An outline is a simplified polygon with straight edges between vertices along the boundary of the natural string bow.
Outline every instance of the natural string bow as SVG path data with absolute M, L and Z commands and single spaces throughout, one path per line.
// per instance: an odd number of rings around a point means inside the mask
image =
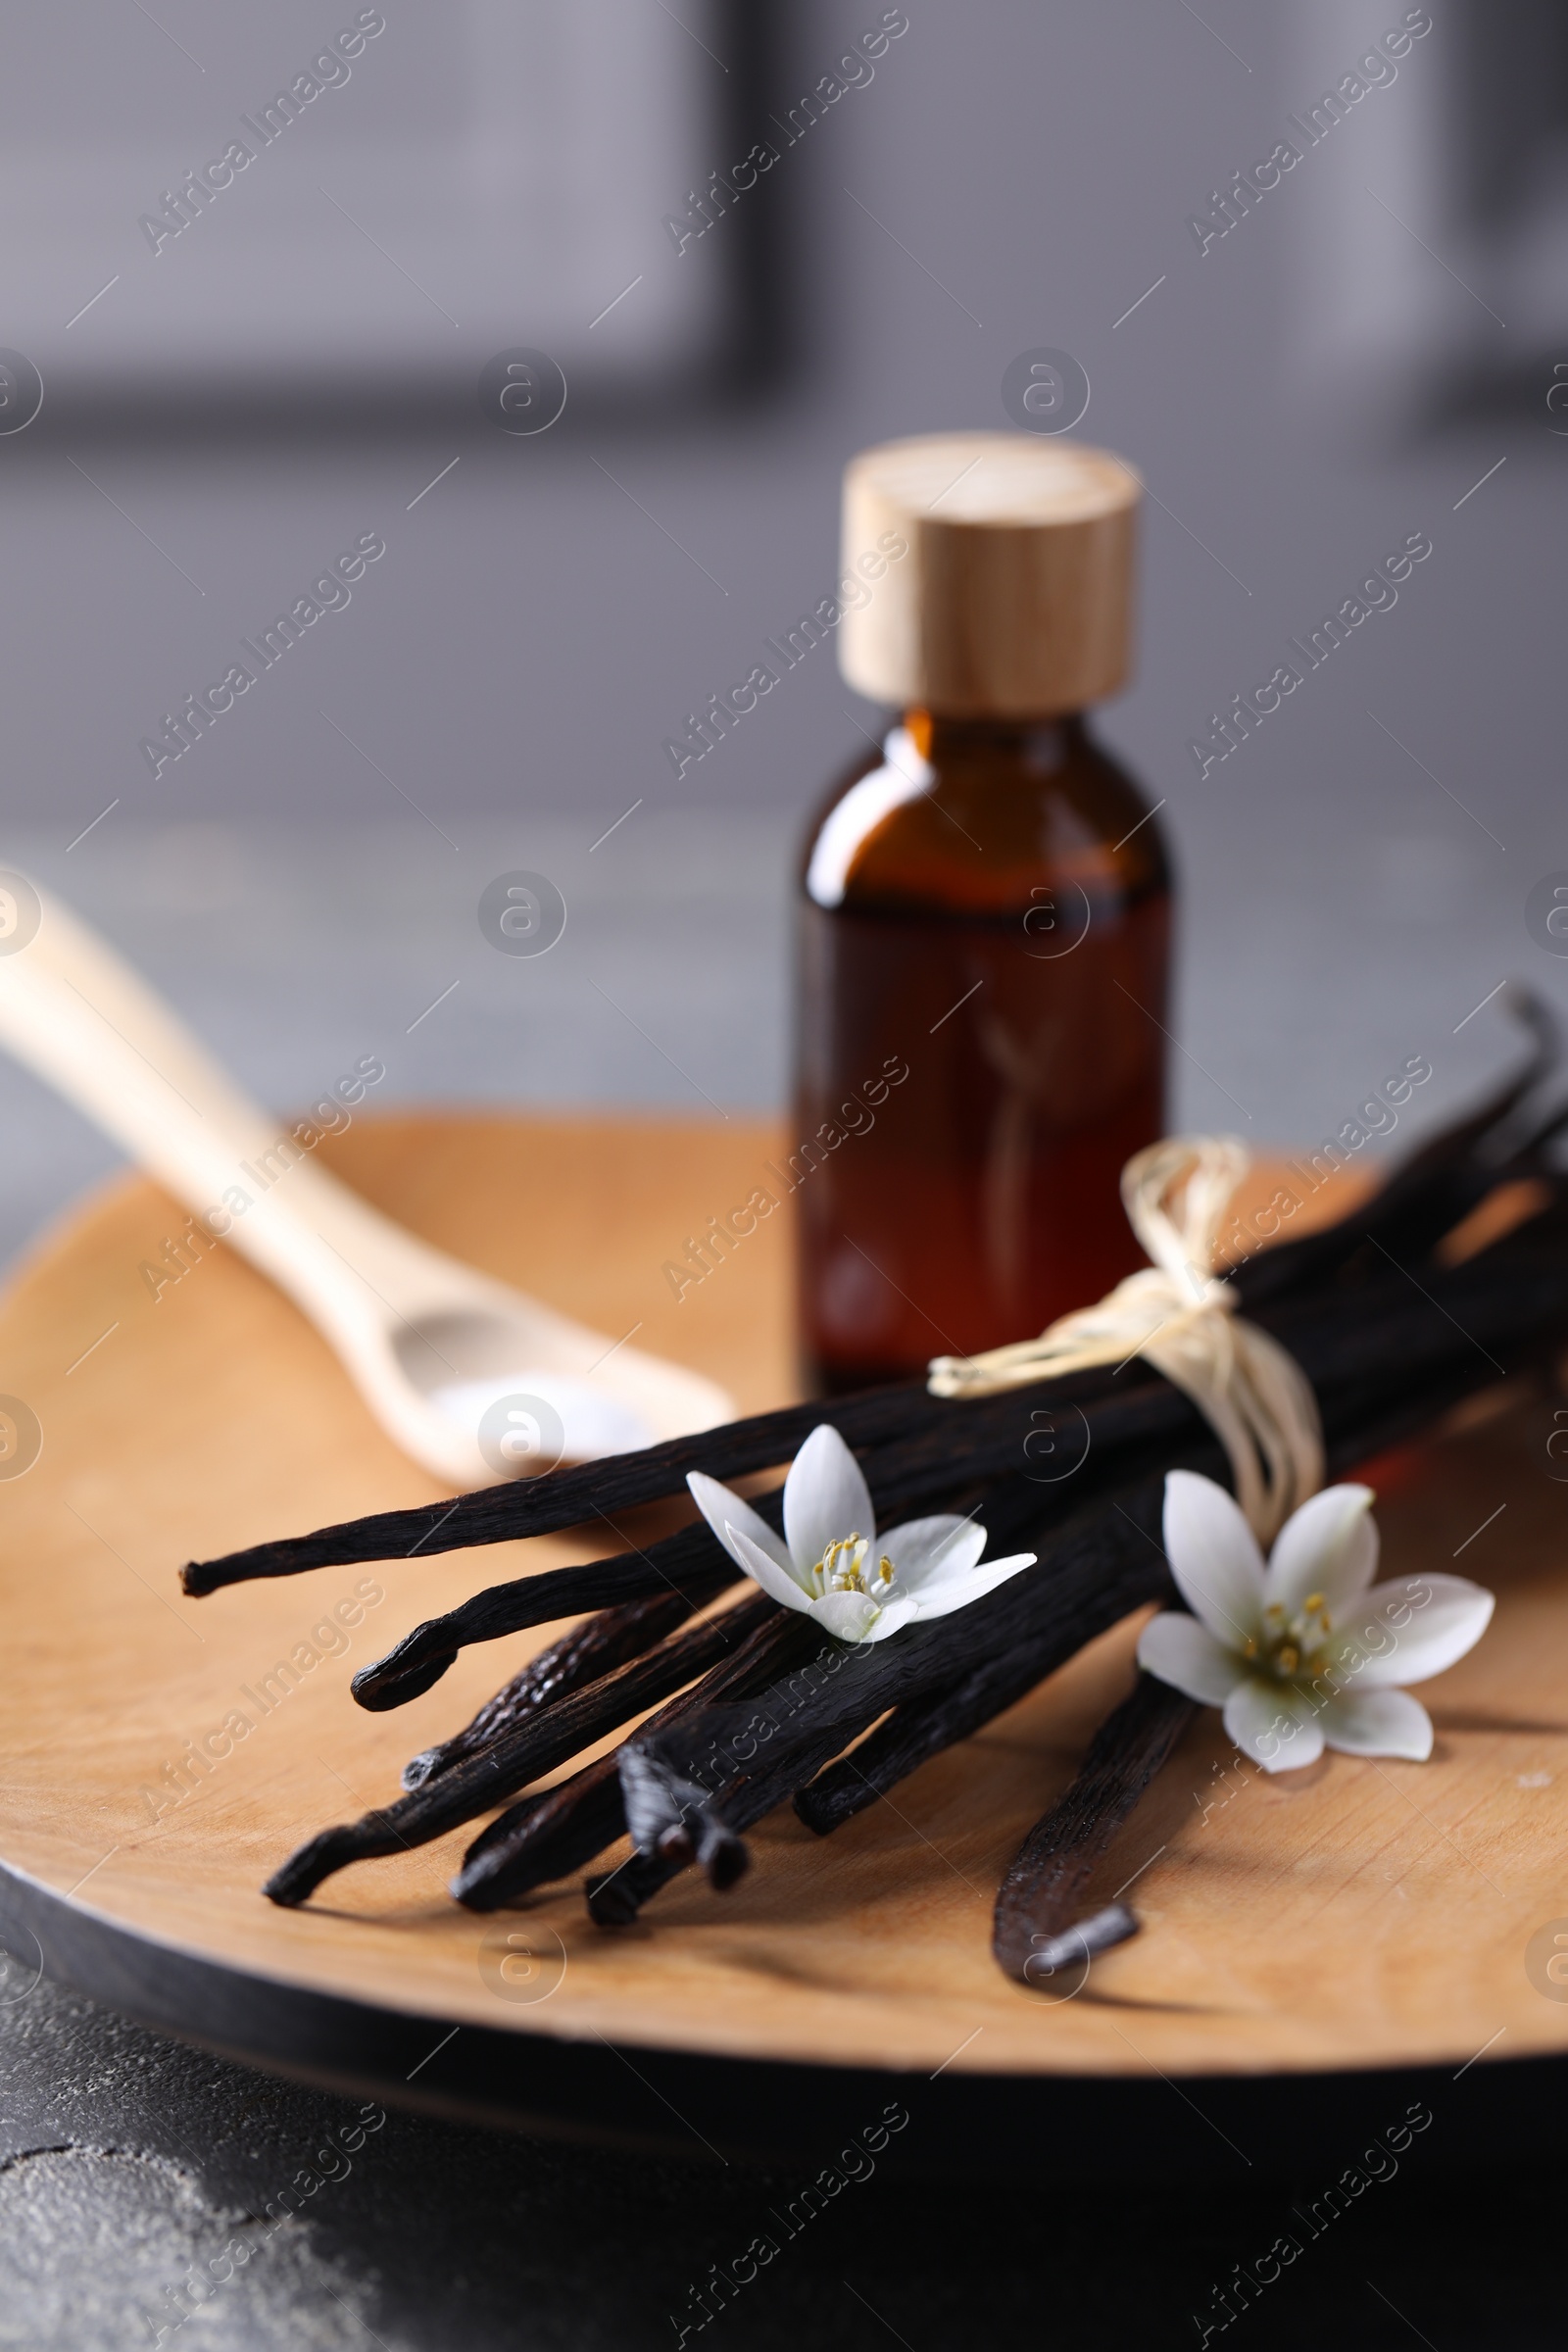
M 1231 1137 L 1173 1137 L 1134 1154 L 1122 1171 L 1121 1194 L 1130 1225 L 1152 1264 L 1123 1279 L 1102 1301 L 1058 1318 L 1040 1337 L 969 1357 L 939 1356 L 928 1366 L 928 1389 L 939 1397 L 975 1397 L 1140 1355 L 1185 1394 L 1211 1424 L 1230 1457 L 1238 1503 L 1265 1547 L 1291 1513 L 1322 1485 L 1324 1463 L 1321 1425 L 1313 1391 L 1294 1358 L 1269 1335 L 1237 1313 L 1237 1294 L 1214 1272 L 1221 1219 L 1251 1158 L 1245 1145 Z

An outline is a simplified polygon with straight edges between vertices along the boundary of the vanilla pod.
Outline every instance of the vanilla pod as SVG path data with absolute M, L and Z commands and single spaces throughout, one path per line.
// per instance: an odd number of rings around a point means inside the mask
M 693 1607 L 701 1607 L 740 1578 L 740 1572 L 720 1553 L 704 1526 L 695 1526 L 636 1552 L 616 1554 L 579 1566 L 547 1571 L 487 1589 L 438 1618 L 424 1621 L 380 1658 L 360 1669 L 349 1686 L 357 1703 L 371 1711 L 387 1711 L 419 1696 L 447 1672 L 462 1647 L 577 1613 L 613 1609 L 671 1594 Z
M 1079 1920 L 1076 1910 L 1095 1864 L 1133 1810 L 1198 1708 L 1185 1694 L 1142 1674 L 1132 1694 L 1100 1726 L 1072 1783 L 1029 1834 L 1004 1878 L 996 1908 L 993 1950 L 1004 1973 L 1030 1984 L 1071 1961 L 1089 1931 L 1091 1943 L 1101 1949 L 1137 1932 L 1137 1918 L 1123 1907 L 1116 1934 L 1108 1934 L 1108 1914 Z M 1446 1381 L 1367 1416 L 1358 1443 L 1347 1441 L 1330 1452 L 1330 1475 L 1343 1477 L 1359 1459 L 1392 1447 L 1432 1423 L 1475 1386 L 1450 1371 Z M 926 1758 L 915 1753 L 908 1768 Z
M 1136 1709 L 1119 1708 L 1100 1729 L 1070 1788 L 1033 1830 L 1009 1871 L 997 1913 L 997 1956 L 1007 1974 L 1033 1984 L 1138 1932 L 1135 1914 L 1119 1904 L 1079 1919 L 1076 1908 L 1095 1862 L 1130 1813 L 1196 1708 L 1169 1688 L 1141 1676 Z M 936 1754 L 976 1730 L 1021 1696 L 1029 1662 L 1009 1655 L 978 1669 L 963 1683 L 895 1709 L 866 1739 L 796 1794 L 796 1812 L 817 1834 L 828 1834 Z M 1475 1387 L 1468 1371 L 1450 1367 L 1446 1378 L 1391 1404 L 1387 1396 L 1365 1403 L 1360 1415 L 1330 1440 L 1330 1476 L 1344 1476 L 1370 1454 L 1382 1452 L 1425 1429 Z M 1171 1736 L 1159 1751 L 1140 1745 L 1168 1717 Z
M 455 1900 L 477 1912 L 490 1912 L 514 1903 L 535 1888 L 573 1875 L 624 1835 L 625 1817 L 616 1750 L 585 1766 L 556 1787 L 521 1797 L 489 1823 L 469 1846 L 449 1889 Z
M 892 1705 L 926 1695 L 1012 1645 L 1041 1641 L 1042 1674 L 1131 1608 L 1169 1590 L 1156 1533 L 1162 1476 L 1126 1490 L 1113 1505 L 1092 1500 L 1044 1539 L 1043 1558 L 978 1607 L 858 1652 L 813 1693 L 801 1723 L 802 1697 L 782 1691 L 768 1736 L 781 1741 L 760 1772 L 688 1771 L 666 1732 L 655 1745 L 655 1783 L 664 1774 L 664 1818 L 654 1827 L 642 1865 L 618 1875 L 618 1900 L 636 1896 L 640 1878 L 666 1873 L 672 1855 L 653 1850 L 690 1809 L 683 1788 L 702 1789 L 698 1840 L 707 1839 L 716 1868 L 733 1869 L 738 1833 L 810 1778 Z M 1432 1290 L 1390 1272 L 1381 1284 L 1389 1326 L 1398 1326 L 1412 1392 L 1442 1373 L 1462 1391 L 1490 1379 L 1495 1347 L 1538 1350 L 1568 1317 L 1568 1272 L 1557 1215 L 1538 1218 L 1457 1269 L 1429 1272 Z M 657 1651 L 498 1741 L 494 1747 L 361 1824 L 327 1832 L 285 1866 L 271 1886 L 275 1900 L 299 1901 L 341 1864 L 422 1840 L 498 1803 L 677 1687 L 659 1683 L 663 1652 Z M 1398 1361 L 1385 1361 L 1370 1319 L 1358 1344 L 1340 1350 L 1356 1403 L 1390 1390 Z M 993 1491 L 986 1518 L 1002 1541 L 1051 1507 L 1017 1472 Z M 712 1707 L 677 1729 L 689 1746 L 696 1723 L 713 1760 L 742 1729 Z M 1185 1401 L 1192 1443 L 1177 1451 L 1201 1459 L 1212 1439 Z M 1116 1571 L 1130 1535 L 1143 1549 L 1125 1578 Z M 1322 1397 L 1326 1420 L 1341 1418 L 1332 1389 Z M 684 1531 L 709 1543 L 712 1559 L 723 1559 L 704 1530 Z
M 1385 1380 L 1407 1383 L 1424 1362 L 1434 1371 L 1446 1356 L 1470 1350 L 1485 1362 L 1568 1305 L 1568 1259 L 1561 1248 L 1562 1211 L 1552 1209 L 1457 1269 L 1423 1266 L 1422 1279 L 1379 1250 L 1357 1292 L 1358 1313 L 1332 1290 L 1272 1302 L 1260 1319 L 1295 1354 L 1327 1408 L 1331 1390 L 1357 1382 L 1374 1396 Z M 627 1554 L 508 1581 L 416 1627 L 382 1657 L 360 1669 L 350 1686 L 359 1704 L 381 1711 L 419 1695 L 444 1674 L 462 1647 L 558 1617 L 622 1603 L 675 1587 L 695 1592 L 722 1553 L 699 1524 Z M 1027 1447 L 1040 1414 L 1062 1412 L 1065 1382 L 1044 1382 L 972 1403 L 940 1402 L 946 1420 L 868 1449 L 860 1460 L 881 1519 L 938 1508 L 971 1509 L 989 1483 L 1027 1476 Z M 1172 1467 L 1210 1434 L 1200 1412 L 1161 1376 L 1142 1366 L 1120 1376 L 1098 1374 L 1102 1395 L 1080 1407 L 1090 1448 L 1082 1468 L 1057 1494 L 1039 1485 L 1036 1525 L 1047 1525 L 1089 1494 L 1152 1466 Z M 764 1516 L 777 1506 L 777 1491 L 756 1503 Z M 1526 1273 L 1539 1265 L 1540 1288 L 1533 1292 Z
M 804 1824 L 819 1835 L 829 1835 L 936 1755 L 972 1735 L 1021 1699 L 1042 1679 L 1030 1648 L 1008 1648 L 954 1683 L 896 1706 L 867 1736 L 795 1793 L 795 1810 Z M 1329 1431 L 1331 1475 L 1345 1476 L 1361 1461 L 1432 1426 L 1449 1406 L 1474 1392 L 1475 1383 L 1468 1365 L 1449 1365 L 1444 1378 L 1413 1392 L 1391 1408 L 1381 1383 L 1348 1400 Z M 1176 1466 L 1196 1467 L 1221 1480 L 1229 1475 L 1215 1448 L 1205 1460 L 1191 1456 Z M 1015 1529 L 1005 1540 L 1020 1540 Z
M 1004 1879 L 994 1913 L 994 1953 L 1004 1972 L 1028 1984 L 1059 1967 L 1093 1868 L 1199 1711 L 1192 1699 L 1150 1677 L 1140 1675 L 1132 1692 L 1102 1723 L 1068 1788 L 1026 1838 Z M 1126 1933 L 1136 1926 L 1130 1914 L 1124 1914 Z
M 1160 1478 L 1087 1506 L 1068 1527 L 1046 1540 L 1039 1562 L 991 1594 L 985 1608 L 910 1629 L 887 1644 L 861 1645 L 861 1672 L 836 1671 L 830 1695 L 780 1690 L 760 1693 L 744 1728 L 733 1709 L 713 1708 L 687 1716 L 672 1733 L 639 1735 L 627 1744 L 621 1767 L 628 1821 L 641 1856 L 635 1870 L 617 1874 L 613 1890 L 589 1886 L 590 1912 L 602 1924 L 622 1924 L 699 1849 L 716 1858 L 725 1884 L 746 1867 L 739 1834 L 791 1793 L 812 1827 L 808 1781 L 889 1707 L 896 1709 L 872 1753 L 888 1785 L 947 1743 L 948 1706 L 972 1730 L 1138 1605 L 1175 1592 L 1158 1544 L 1164 1480 Z M 1461 1330 L 1437 1299 L 1420 1293 L 1421 1326 L 1436 1344 L 1428 1352 L 1441 1368 L 1398 1395 L 1380 1366 L 1360 1364 L 1351 1411 L 1343 1400 L 1324 1409 L 1331 1463 L 1346 1467 L 1426 1426 L 1448 1404 L 1486 1383 L 1488 1358 L 1473 1329 Z M 1512 1337 L 1560 1330 L 1568 1312 L 1568 1267 L 1558 1266 L 1555 1283 L 1513 1293 L 1482 1278 L 1478 1259 L 1446 1277 L 1450 1297 L 1460 1297 L 1498 1344 L 1504 1318 Z M 855 1810 L 831 1781 L 820 1826 L 830 1828 Z M 998 1539 L 1008 1545 L 1019 1541 L 1027 1506 L 1014 1498 Z M 1194 1447 L 1190 1461 L 1227 1477 L 1211 1440 L 1207 1458 Z M 752 1774 L 738 1767 L 766 1742 L 766 1758 Z M 1494 1249 L 1518 1260 L 1522 1248 L 1512 1235 Z M 1451 1325 L 1445 1342 L 1430 1328 L 1440 1321 Z
M 799 1819 L 819 1836 L 829 1835 L 932 1757 L 972 1735 L 1034 1690 L 1043 1677 L 1033 1650 L 983 1661 L 960 1680 L 893 1708 L 862 1740 L 795 1792 L 794 1807 Z
M 458 1900 L 478 1911 L 491 1911 L 551 1881 L 571 1875 L 617 1839 L 626 1828 L 616 1749 L 588 1765 L 557 1787 L 522 1798 L 486 1826 L 469 1846 L 450 1890 Z M 764 1687 L 808 1645 L 801 1619 L 790 1612 L 778 1608 L 762 1616 L 752 1634 L 700 1683 L 674 1698 L 642 1728 L 652 1731 L 700 1705 Z
M 669 1859 L 651 1850 L 691 1809 L 680 1788 L 704 1791 L 699 1828 L 726 1871 L 735 1863 L 734 1836 L 816 1773 L 889 1707 L 928 1693 L 1011 1646 L 1040 1640 L 1045 1672 L 1128 1610 L 1170 1590 L 1156 1539 L 1162 1476 L 1127 1489 L 1112 1506 L 1090 1500 L 1043 1540 L 1042 1559 L 975 1609 L 868 1646 L 827 1677 L 804 1711 L 802 1695 L 780 1692 L 768 1736 L 780 1741 L 760 1772 L 690 1771 L 680 1759 L 695 1735 L 689 1723 L 655 1742 L 655 1786 L 663 1774 L 663 1819 L 652 1832 L 644 1867 L 657 1876 Z M 1568 1262 L 1551 1216 L 1535 1220 L 1455 1270 L 1429 1270 L 1431 1292 L 1391 1271 L 1382 1283 L 1389 1325 L 1399 1329 L 1409 1394 L 1443 1374 L 1459 1392 L 1485 1383 L 1496 1361 L 1492 1348 L 1538 1349 L 1568 1318 Z M 533 1726 L 504 1736 L 495 1747 L 363 1824 L 326 1833 L 280 1872 L 275 1899 L 299 1900 L 341 1863 L 416 1842 L 501 1801 L 673 1689 L 652 1687 L 607 1719 L 583 1710 L 606 1687 L 597 1684 Z M 1374 1324 L 1343 1357 L 1357 1408 L 1391 1390 L 1399 1360 L 1385 1361 Z M 986 1521 L 1004 1542 L 1047 1507 L 1026 1478 L 1015 1474 L 992 1493 Z M 742 1731 L 716 1707 L 693 1719 L 713 1762 Z M 1185 1400 L 1192 1442 L 1177 1453 L 1200 1462 L 1214 1442 Z M 1123 1581 L 1118 1558 L 1131 1534 L 1144 1555 Z M 635 1895 L 639 1874 L 621 1873 L 617 1900 Z M 1322 1398 L 1327 1421 L 1342 1419 L 1332 1389 Z M 424 1804 L 431 1811 L 407 1818 L 401 1808 Z M 621 1670 L 626 1678 L 648 1670 L 645 1662 Z
M 1395 1163 L 1378 1189 L 1332 1224 L 1296 1239 L 1284 1235 L 1232 1271 L 1229 1278 L 1250 1313 L 1268 1298 L 1329 1280 L 1341 1283 L 1377 1271 L 1379 1244 L 1406 1261 L 1422 1259 L 1497 1184 L 1545 1171 L 1544 1151 L 1562 1127 L 1568 1104 L 1532 1114 L 1528 1101 L 1560 1059 L 1561 1040 L 1555 1015 L 1532 993 L 1514 988 L 1505 1003 L 1529 1032 L 1530 1046 L 1524 1060 L 1481 1102 Z M 1300 1168 L 1300 1155 L 1284 1169 L 1302 1177 L 1308 1192 L 1318 1189 L 1319 1177 Z
M 425 1842 L 506 1801 L 529 1781 L 543 1778 L 585 1748 L 706 1672 L 776 1609 L 760 1593 L 667 1640 L 652 1651 L 501 1734 L 490 1746 L 359 1821 L 330 1827 L 307 1841 L 288 1858 L 263 1888 L 271 1900 L 288 1908 L 304 1902 L 327 1878 L 351 1862 L 386 1856 Z
M 1097 1505 L 1056 1535 L 1037 1564 L 1013 1577 L 976 1608 L 905 1630 L 895 1641 L 854 1647 L 828 1642 L 790 1678 L 747 1702 L 696 1710 L 670 1730 L 640 1734 L 622 1750 L 621 1773 L 629 1829 L 644 1862 L 641 1872 L 621 1875 L 616 1916 L 666 1881 L 687 1857 L 677 1832 L 722 1855 L 725 1873 L 738 1876 L 732 1839 L 792 1793 L 890 1707 L 938 1690 L 990 1654 L 1026 1644 L 1034 1655 L 1037 1681 L 1142 1603 L 1170 1596 L 1176 1592 L 1157 1541 L 1163 1482 L 1149 1479 L 1124 1494 L 1116 1507 Z M 591 1890 L 590 1909 L 602 1922 L 610 1916 Z
M 701 1523 L 629 1553 L 503 1583 L 414 1631 L 355 1680 L 360 1703 L 386 1708 L 429 1687 L 466 1643 L 594 1609 L 454 1735 L 409 1768 L 422 1781 L 384 1811 L 325 1833 L 286 1863 L 268 1891 L 297 1902 L 345 1861 L 398 1850 L 514 1800 L 471 1843 L 454 1889 L 474 1908 L 490 1908 L 587 1862 L 629 1826 L 636 1851 L 589 1888 L 594 1917 L 623 1919 L 693 1859 L 721 1886 L 746 1868 L 745 1831 L 787 1797 L 822 1831 L 990 1718 L 1139 1602 L 1174 1597 L 1157 1536 L 1165 1471 L 1179 1465 L 1228 1477 L 1214 1435 L 1185 1397 L 1140 1359 L 989 1396 L 937 1400 L 916 1384 L 769 1415 L 663 1447 L 409 1514 L 389 1514 L 191 1569 L 192 1591 L 341 1557 L 385 1557 L 395 1522 L 424 1550 L 582 1524 L 677 1489 L 686 1466 L 728 1475 L 781 1464 L 818 1423 L 836 1424 L 858 1453 L 879 1523 L 938 1508 L 980 1513 L 994 1549 L 1033 1548 L 1039 1561 L 972 1608 L 847 1652 L 759 1594 L 714 1621 L 729 1629 L 710 1650 L 710 1628 L 670 1629 L 736 1580 L 736 1569 Z M 1316 1394 L 1329 1460 L 1348 1467 L 1499 1377 L 1521 1375 L 1559 1347 L 1568 1324 L 1568 1205 L 1550 1152 L 1565 1115 L 1538 1101 L 1545 1046 L 1490 1102 L 1406 1160 L 1383 1193 L 1321 1232 L 1257 1252 L 1230 1277 L 1239 1304 L 1293 1353 Z M 1073 1878 L 1090 1816 L 1114 1834 L 1107 1806 L 1136 1802 L 1134 1739 L 1122 1772 L 1084 1799 L 1068 1855 L 1036 1838 L 1030 1857 L 1058 1888 L 1028 1930 L 1035 1956 L 1129 1931 L 1131 1917 L 1066 1921 L 1088 1873 Z M 1543 1180 L 1549 1205 L 1454 1266 L 1440 1245 L 1495 1186 L 1524 1176 Z M 1035 1484 L 1029 1438 L 1045 1416 L 1080 1411 L 1086 1455 L 1066 1481 Z M 780 1652 L 744 1686 L 725 1685 L 749 1612 Z M 531 1787 L 653 1707 L 661 1711 L 556 1788 Z M 756 1504 L 776 1528 L 778 1491 Z
M 564 1615 L 635 1606 L 638 1601 L 676 1598 L 700 1608 L 744 1577 L 700 1520 L 630 1553 L 619 1553 L 574 1567 L 546 1571 L 486 1589 L 440 1617 L 421 1622 L 380 1658 L 369 1662 L 351 1680 L 355 1701 L 370 1711 L 388 1711 L 421 1694 L 446 1672 L 464 1646 L 500 1638 Z M 774 1529 L 782 1527 L 782 1491 L 760 1496 L 753 1507 Z
M 603 1610 L 579 1624 L 525 1663 L 504 1688 L 484 1703 L 465 1730 L 415 1757 L 403 1768 L 402 1785 L 406 1790 L 416 1788 L 489 1746 L 500 1734 L 650 1649 L 688 1618 L 698 1604 L 687 1592 L 674 1591 Z
M 303 1573 L 325 1566 L 437 1553 L 567 1530 L 602 1515 L 683 1492 L 688 1469 L 730 1478 L 784 1463 L 820 1420 L 830 1420 L 854 1446 L 906 1431 L 913 1415 L 936 1423 L 947 1409 L 914 1382 L 872 1391 L 827 1403 L 786 1407 L 638 1451 L 621 1453 L 415 1508 L 377 1513 L 298 1537 L 255 1545 L 215 1559 L 190 1563 L 180 1572 L 183 1592 L 197 1598 L 243 1581 Z

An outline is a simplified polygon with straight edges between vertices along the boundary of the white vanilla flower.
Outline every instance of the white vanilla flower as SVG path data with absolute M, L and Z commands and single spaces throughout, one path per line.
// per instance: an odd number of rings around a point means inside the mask
M 1201 1476 L 1177 1470 L 1167 1474 L 1163 1517 L 1164 1547 L 1175 1580 L 1193 1614 L 1163 1612 L 1145 1626 L 1137 1655 L 1142 1668 L 1200 1702 L 1222 1707 L 1225 1730 L 1239 1748 L 1270 1772 L 1305 1766 L 1329 1747 L 1359 1755 L 1427 1760 L 1435 1738 L 1427 1711 L 1400 1687 L 1439 1675 L 1475 1645 L 1492 1616 L 1494 1596 L 1463 1577 L 1426 1572 L 1372 1586 L 1379 1550 L 1369 1487 L 1344 1484 L 1320 1491 L 1293 1514 L 1276 1539 L 1267 1567 L 1246 1518 L 1228 1492 Z
M 1033 1552 L 981 1562 L 987 1534 L 970 1520 L 945 1514 L 908 1521 L 877 1537 L 871 1500 L 861 1470 L 838 1431 L 824 1423 L 808 1437 L 788 1473 L 783 1494 L 784 1541 L 743 1499 L 711 1477 L 692 1472 L 687 1485 L 711 1529 L 737 1564 L 782 1606 L 810 1615 L 828 1633 L 846 1642 L 882 1640 L 913 1620 L 938 1617 L 969 1604 L 1035 1561 Z

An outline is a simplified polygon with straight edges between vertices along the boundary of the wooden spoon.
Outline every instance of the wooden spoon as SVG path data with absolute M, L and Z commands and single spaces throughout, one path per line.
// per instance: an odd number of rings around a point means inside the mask
M 310 1157 L 323 1121 L 281 1126 L 236 1088 L 141 979 L 56 898 L 14 873 L 0 873 L 0 1043 L 81 1109 L 191 1210 L 206 1233 L 220 1234 L 291 1297 L 336 1352 L 373 1415 L 402 1448 L 438 1478 L 463 1490 L 687 1434 L 733 1418 L 734 1403 L 712 1381 L 613 1341 L 420 1242 L 375 1210 Z

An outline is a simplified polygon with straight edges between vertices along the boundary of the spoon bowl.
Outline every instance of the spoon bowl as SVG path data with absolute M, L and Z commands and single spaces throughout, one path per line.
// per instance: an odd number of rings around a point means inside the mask
M 693 1433 L 733 1418 L 733 1400 L 710 1380 L 583 1325 L 408 1234 L 310 1158 L 315 1130 L 280 1125 L 240 1092 L 142 979 L 55 896 L 14 874 L 0 873 L 0 1043 L 95 1121 L 190 1210 L 200 1232 L 234 1247 L 282 1288 L 333 1348 L 372 1413 L 401 1447 L 436 1477 L 462 1491 Z

